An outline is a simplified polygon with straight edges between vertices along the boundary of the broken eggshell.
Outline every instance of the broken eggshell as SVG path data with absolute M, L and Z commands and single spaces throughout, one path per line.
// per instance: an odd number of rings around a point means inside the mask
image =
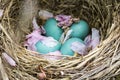
M 84 40 L 84 38 L 88 35 L 90 30 L 89 26 L 87 22 L 83 20 L 78 21 L 80 22 L 73 23 L 71 27 L 70 28 L 72 31 L 71 36 L 73 37 L 77 37 L 83 40 Z
M 35 45 L 37 53 L 38 52 L 41 54 L 47 54 L 47 53 L 56 51 L 60 49 L 61 45 L 61 43 L 51 37 L 47 37 L 47 38 L 41 41 L 38 41 Z
M 49 18 L 46 22 L 44 26 L 44 28 L 46 32 L 46 36 L 50 37 L 48 36 L 50 36 L 57 40 L 59 40 L 63 32 L 63 30 L 59 27 L 57 25 L 57 21 L 53 18 Z
M 80 40 L 82 39 L 76 38 L 71 38 L 67 40 L 62 46 L 60 50 L 63 55 L 74 56 L 74 52 L 71 48 L 72 43 L 77 42 L 83 43 L 84 45 L 84 41 Z

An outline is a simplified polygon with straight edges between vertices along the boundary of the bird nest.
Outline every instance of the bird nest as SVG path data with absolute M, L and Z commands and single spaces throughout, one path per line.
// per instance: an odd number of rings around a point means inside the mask
M 84 80 L 84 79 L 88 80 L 95 79 L 102 80 L 118 78 L 119 77 L 116 76 L 120 74 L 120 4 L 119 0 L 36 0 L 36 2 L 33 0 L 0 0 L 1 1 L 0 6 L 0 8 L 4 9 L 4 13 L 3 16 L 0 21 L 0 70 L 1 68 L 0 77 L 4 80 L 38 80 L 37 75 L 37 74 L 45 72 L 44 73 L 44 78 L 42 79 L 51 80 Z M 71 15 L 78 18 L 86 20 L 92 28 L 93 27 L 99 29 L 101 38 L 100 43 L 96 48 L 89 52 L 89 54 L 81 57 L 67 57 L 63 59 L 56 61 L 49 61 L 43 58 L 42 59 L 42 55 L 33 55 L 37 52 L 27 50 L 27 49 L 23 47 L 23 43 L 25 39 L 25 36 L 31 32 L 32 28 L 32 24 L 31 24 L 33 16 L 37 15 L 37 12 L 42 9 L 47 10 L 55 14 L 64 14 Z M 7 61 L 1 55 L 4 51 L 16 61 L 16 66 L 14 67 L 9 65 Z M 42 25 L 42 21 L 40 21 L 39 24 Z

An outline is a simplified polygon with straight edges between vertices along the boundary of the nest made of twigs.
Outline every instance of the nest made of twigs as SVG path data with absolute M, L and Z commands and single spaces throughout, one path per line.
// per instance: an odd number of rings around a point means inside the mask
M 41 69 L 45 72 L 46 76 L 46 79 L 51 80 L 72 80 L 97 79 L 103 80 L 108 79 L 116 79 L 116 76 L 120 74 L 120 1 L 118 0 L 40 0 L 36 0 L 36 2 L 33 0 L 1 0 L 0 7 L 5 10 L 1 21 L 0 24 L 1 31 L 0 32 L 0 54 L 5 51 L 6 52 L 17 62 L 17 66 L 16 67 L 12 67 L 0 56 L 0 65 L 1 73 L 0 73 L 3 80 L 38 80 L 37 75 L 40 71 L 41 73 Z M 99 29 L 101 37 L 101 40 L 99 46 L 98 46 L 87 55 L 82 57 L 67 57 L 61 60 L 55 62 L 49 61 L 48 61 L 41 56 L 37 56 L 33 55 L 35 52 L 27 50 L 22 46 L 25 39 L 25 36 L 31 32 L 32 28 L 31 24 L 33 16 L 37 15 L 37 12 L 41 9 L 45 9 L 55 14 L 64 14 L 71 15 L 75 17 L 79 17 L 80 19 L 84 19 L 88 22 L 90 26 Z M 42 24 L 42 22 L 39 23 Z

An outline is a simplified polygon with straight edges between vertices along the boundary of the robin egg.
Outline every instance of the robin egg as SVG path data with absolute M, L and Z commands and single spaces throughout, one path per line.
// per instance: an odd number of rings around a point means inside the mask
M 45 54 L 59 50 L 61 46 L 61 43 L 51 37 L 47 37 L 49 38 L 44 39 L 46 40 L 38 41 L 35 45 L 37 52 L 39 52 L 41 54 Z
M 59 40 L 63 32 L 63 30 L 58 26 L 57 25 L 57 21 L 53 18 L 49 18 L 44 25 L 44 28 L 46 32 L 46 36 L 50 36 L 57 40 Z
M 89 26 L 87 22 L 83 20 L 78 21 L 80 22 L 73 23 L 71 27 L 69 28 L 72 30 L 71 37 L 77 37 L 83 40 L 84 40 L 84 38 L 88 35 L 90 30 Z
M 84 44 L 84 41 L 80 40 L 82 39 L 76 38 L 71 38 L 67 40 L 62 46 L 60 50 L 63 55 L 67 55 L 72 56 L 74 55 L 74 52 L 71 48 L 72 43 L 75 42 L 80 42 Z

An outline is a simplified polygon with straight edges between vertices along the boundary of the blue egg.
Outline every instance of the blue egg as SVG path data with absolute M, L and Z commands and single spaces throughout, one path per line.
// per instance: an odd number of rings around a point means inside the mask
M 72 24 L 73 25 L 69 28 L 74 32 L 71 33 L 71 37 L 77 37 L 83 40 L 84 40 L 84 38 L 88 35 L 90 30 L 89 26 L 87 22 L 83 20 L 80 20 L 79 22 Z
M 50 52 L 53 52 L 59 50 L 61 46 L 61 42 L 60 44 L 59 41 L 57 45 L 53 47 L 49 47 L 44 44 L 40 41 L 38 41 L 35 45 L 35 46 L 37 50 L 37 52 L 39 52 L 41 54 L 46 54 Z
M 72 43 L 78 41 L 76 42 L 80 42 L 84 44 L 84 41 L 78 38 L 71 38 L 67 40 L 62 46 L 60 50 L 63 55 L 67 55 L 72 56 L 74 55 L 74 51 L 72 51 L 71 46 Z
M 57 40 L 59 40 L 63 32 L 63 30 L 58 26 L 57 25 L 57 21 L 53 18 L 49 18 L 46 22 L 44 26 L 44 28 L 46 31 L 46 36 L 50 36 Z

